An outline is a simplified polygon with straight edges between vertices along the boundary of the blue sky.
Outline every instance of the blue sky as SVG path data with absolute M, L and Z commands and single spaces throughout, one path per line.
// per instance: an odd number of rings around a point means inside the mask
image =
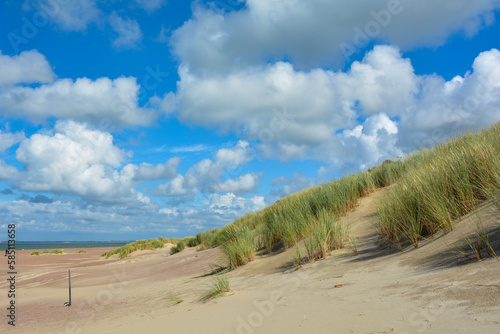
M 17 223 L 19 240 L 127 240 L 160 236 L 181 237 L 227 224 L 247 212 L 259 210 L 282 197 L 311 186 L 366 169 L 384 161 L 442 142 L 465 131 L 482 129 L 500 120 L 500 48 L 499 0 L 461 1 L 364 0 L 360 1 L 236 0 L 198 1 L 141 0 L 129 1 L 67 0 L 0 2 L 0 224 Z

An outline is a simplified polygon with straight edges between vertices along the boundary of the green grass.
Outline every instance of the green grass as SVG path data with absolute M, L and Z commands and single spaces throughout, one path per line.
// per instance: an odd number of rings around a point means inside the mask
M 34 256 L 38 256 L 41 254 L 37 251 L 32 252 L 30 255 Z
M 164 247 L 164 241 L 154 238 L 156 239 L 140 240 L 136 241 L 125 245 L 114 250 L 102 254 L 102 256 L 108 258 L 113 255 L 118 254 L 120 259 L 127 257 L 131 253 L 138 250 L 152 250 Z
M 240 227 L 233 225 L 231 225 L 223 231 L 223 241 L 221 247 L 226 256 L 227 266 L 230 269 L 243 265 L 253 260 L 255 256 L 255 252 L 254 235 L 247 226 Z
M 64 253 L 64 250 L 62 249 L 55 249 L 50 252 L 52 254 L 60 254 Z
M 229 280 L 226 274 L 222 274 L 224 275 L 218 275 L 214 277 L 212 281 L 207 290 L 200 299 L 200 300 L 204 302 L 220 296 L 227 292 L 231 292 Z
M 392 185 L 390 191 L 377 206 L 379 231 L 391 242 L 401 247 L 406 243 L 411 243 L 417 248 L 422 238 L 442 230 L 446 232 L 451 230 L 456 219 L 471 211 L 481 202 L 491 198 L 500 209 L 500 122 L 487 129 L 474 134 L 469 133 L 434 148 L 424 149 L 394 161 L 386 160 L 380 165 L 358 174 L 346 176 L 336 181 L 320 185 L 286 197 L 258 212 L 249 214 L 236 220 L 232 224 L 203 236 L 208 240 L 216 238 L 227 258 L 231 260 L 231 269 L 253 260 L 255 250 L 264 249 L 271 253 L 275 248 L 289 248 L 304 240 L 309 259 L 322 258 L 333 249 L 344 247 L 349 239 L 347 227 L 339 221 L 340 217 L 355 208 L 360 198 L 379 188 Z
M 175 254 L 182 251 L 182 250 L 186 248 L 186 243 L 184 241 L 180 241 L 175 246 L 171 248 L 170 253 L 171 251 L 171 255 Z
M 411 242 L 417 248 L 422 238 L 442 230 L 446 232 L 451 230 L 456 219 L 471 211 L 480 203 L 490 198 L 500 185 L 500 124 L 497 124 L 491 128 L 474 134 L 468 134 L 438 146 L 433 150 L 426 150 L 419 152 L 408 158 L 408 165 L 414 160 L 421 162 L 407 167 L 406 171 L 383 200 L 378 207 L 378 216 L 380 232 L 392 242 L 399 244 L 406 241 Z
M 298 243 L 295 247 L 295 253 L 292 254 L 292 261 L 295 265 L 297 269 L 301 268 L 304 263 L 304 259 L 302 255 Z
M 349 239 L 349 231 L 347 225 L 342 223 L 339 219 L 337 219 L 329 212 L 324 210 L 319 213 L 319 221 L 314 225 L 314 229 L 310 238 L 307 242 L 306 247 L 309 259 L 318 259 L 325 258 L 331 251 L 343 248 L 345 247 Z
M 81 254 L 85 254 L 88 253 L 84 250 L 81 250 L 77 253 Z

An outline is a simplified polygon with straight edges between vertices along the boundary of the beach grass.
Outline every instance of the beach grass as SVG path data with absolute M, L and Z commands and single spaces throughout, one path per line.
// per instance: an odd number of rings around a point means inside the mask
M 114 250 L 102 254 L 102 256 L 108 258 L 113 255 L 118 254 L 120 259 L 127 257 L 131 253 L 138 250 L 153 250 L 164 247 L 164 242 L 156 238 L 153 239 L 143 240 L 139 240 L 125 245 Z
M 473 134 L 469 133 L 443 144 L 439 145 L 434 149 L 418 152 L 408 158 L 408 165 L 414 160 L 421 162 L 410 166 L 378 206 L 378 218 L 380 231 L 392 242 L 399 243 L 409 241 L 414 247 L 418 247 L 420 242 L 423 237 L 434 234 L 440 230 L 447 232 L 453 229 L 453 222 L 458 218 L 470 212 L 480 203 L 492 197 L 500 186 L 500 179 L 498 175 L 500 171 L 500 124 L 496 124 L 492 128 Z
M 230 286 L 229 279 L 226 274 L 222 274 L 214 277 L 209 285 L 207 290 L 199 300 L 205 302 L 207 301 L 223 295 L 223 294 L 231 291 Z
M 361 173 L 347 176 L 336 181 L 323 184 L 283 198 L 259 212 L 247 214 L 212 235 L 221 238 L 221 248 L 232 261 L 231 268 L 250 262 L 254 256 L 254 250 L 264 249 L 271 253 L 275 248 L 289 248 L 304 240 L 309 259 L 322 258 L 333 249 L 344 247 L 349 239 L 347 227 L 339 221 L 340 217 L 355 209 L 359 199 L 380 188 L 392 185 L 387 194 L 377 206 L 379 230 L 390 242 L 400 246 L 407 241 L 417 247 L 422 239 L 441 230 L 446 232 L 451 230 L 456 219 L 471 211 L 481 202 L 491 198 L 500 208 L 500 123 L 474 134 L 469 133 L 432 148 L 424 149 L 392 161 L 387 160 L 375 167 Z

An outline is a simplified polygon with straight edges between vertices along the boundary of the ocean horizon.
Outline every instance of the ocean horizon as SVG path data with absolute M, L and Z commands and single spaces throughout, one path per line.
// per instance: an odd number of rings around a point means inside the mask
M 16 241 L 16 245 L 15 249 L 17 250 L 46 249 L 50 250 L 51 249 L 90 248 L 105 247 L 120 247 L 132 241 Z M 8 248 L 6 240 L 5 241 L 0 242 L 0 250 Z

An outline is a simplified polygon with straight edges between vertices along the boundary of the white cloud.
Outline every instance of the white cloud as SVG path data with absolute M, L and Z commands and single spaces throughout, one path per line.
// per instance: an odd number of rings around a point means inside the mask
M 161 8 L 166 2 L 166 0 L 135 0 L 138 5 L 142 8 L 151 13 L 152 12 Z
M 23 140 L 25 137 L 24 132 L 10 133 L 5 133 L 0 130 L 0 153 L 4 153 L 7 149 Z
M 5 181 L 3 180 L 8 181 L 17 179 L 21 176 L 20 175 L 19 171 L 14 167 L 7 164 L 2 160 L 0 158 L 0 180 Z
M 145 162 L 139 165 L 128 164 L 121 168 L 128 153 L 120 149 L 113 144 L 113 138 L 111 134 L 92 129 L 88 125 L 69 121 L 57 121 L 53 134 L 35 134 L 21 142 L 16 152 L 16 159 L 25 165 L 24 169 L 15 175 L 11 175 L 10 180 L 15 180 L 14 187 L 25 191 L 74 194 L 89 200 L 105 202 L 117 202 L 136 201 L 149 204 L 150 198 L 135 190 L 136 186 L 145 181 L 170 179 L 176 175 L 180 158 L 172 158 L 163 164 L 153 165 Z M 10 174 L 14 171 L 1 168 Z
M 330 1 L 318 0 L 303 1 L 295 0 L 247 0 L 244 10 L 223 13 L 214 9 L 204 8 L 200 5 L 194 7 L 194 17 L 173 33 L 172 45 L 175 53 L 185 66 L 189 66 L 191 73 L 226 73 L 249 66 L 259 65 L 268 59 L 279 60 L 285 57 L 290 58 L 299 68 L 323 66 L 342 63 L 344 59 L 342 43 L 356 47 L 370 40 L 397 45 L 405 50 L 420 46 L 437 46 L 443 44 L 449 35 L 462 30 L 472 35 L 481 28 L 491 22 L 492 11 L 500 6 L 497 0 L 458 1 L 454 0 L 435 1 L 431 0 L 366 0 L 353 2 L 349 0 Z
M 195 144 L 197 145 L 183 146 L 179 147 L 175 147 L 169 150 L 172 153 L 189 153 L 205 151 L 210 150 L 211 148 L 205 144 Z
M 281 198 L 291 194 L 299 192 L 307 188 L 313 187 L 316 183 L 314 179 L 309 178 L 308 179 L 304 173 L 300 172 L 301 173 L 295 173 L 290 177 L 281 176 L 277 178 L 272 179 L 270 185 L 273 186 L 277 186 L 281 185 L 280 189 L 275 189 L 271 190 L 270 195 Z
M 101 126 L 111 127 L 113 128 L 134 125 L 149 125 L 156 117 L 155 113 L 149 110 L 138 107 L 138 98 L 140 87 L 134 78 L 121 77 L 116 79 L 102 78 L 95 80 L 80 78 L 74 81 L 70 79 L 61 79 L 49 84 L 45 84 L 35 88 L 27 86 L 21 87 L 5 87 L 0 90 L 0 113 L 10 117 L 22 117 L 34 122 L 41 122 L 51 116 L 63 119 L 69 119 L 88 122 Z
M 180 158 L 175 157 L 170 159 L 170 160 L 163 164 L 159 164 L 155 166 L 151 164 L 147 163 L 141 163 L 140 165 L 128 164 L 122 168 L 121 175 L 129 178 L 133 182 L 141 182 L 151 180 L 163 180 L 172 178 L 176 176 L 177 172 L 177 168 L 180 162 Z
M 199 193 L 207 193 L 233 191 L 237 192 L 254 191 L 260 178 L 259 174 L 248 174 L 234 178 L 231 177 L 239 167 L 244 165 L 252 159 L 249 143 L 245 141 L 239 141 L 233 148 L 222 148 L 215 154 L 213 160 L 207 159 L 200 161 L 188 169 L 185 175 L 178 175 L 167 183 L 159 185 L 152 193 L 156 196 L 189 196 L 193 198 Z
M 249 199 L 246 199 L 242 197 L 239 197 L 232 193 L 222 194 L 224 195 L 217 194 L 213 194 L 209 197 L 207 206 L 209 211 L 230 218 L 234 217 L 233 219 L 241 216 L 251 211 L 257 211 L 262 209 L 266 206 L 264 197 L 260 196 L 255 196 Z
M 120 166 L 125 157 L 125 153 L 113 145 L 113 139 L 110 134 L 90 129 L 87 126 L 70 121 L 56 123 L 53 136 L 35 134 L 28 139 L 22 141 L 16 153 L 17 160 L 25 165 L 22 178 L 18 181 L 16 186 L 22 190 L 61 193 L 74 193 L 86 197 L 104 197 L 109 196 L 110 200 L 118 194 L 122 195 L 128 191 L 117 185 L 115 168 Z
M 25 51 L 18 55 L 12 56 L 2 55 L 0 50 L 0 85 L 15 85 L 21 83 L 29 84 L 32 83 L 48 83 L 54 80 L 55 76 L 45 56 L 39 53 L 35 50 Z
M 142 40 L 143 36 L 142 32 L 137 21 L 128 18 L 124 19 L 114 12 L 109 16 L 109 22 L 112 28 L 119 36 L 113 41 L 113 46 L 117 48 L 135 48 L 139 45 Z
M 319 69 L 301 71 L 284 62 L 232 72 L 225 75 L 195 75 L 182 65 L 179 70 L 180 78 L 176 95 L 170 94 L 165 97 L 165 103 L 174 107 L 173 111 L 183 122 L 217 128 L 226 132 L 233 132 L 248 140 L 257 140 L 262 154 L 267 158 L 277 157 L 286 161 L 299 158 L 321 160 L 356 169 L 368 167 L 385 159 L 408 152 L 423 146 L 437 143 L 465 130 L 481 128 L 500 120 L 500 97 L 498 84 L 500 76 L 500 52 L 496 49 L 480 54 L 473 64 L 473 72 L 447 82 L 437 75 L 427 76 L 416 75 L 409 60 L 403 58 L 397 47 L 381 45 L 374 48 L 359 62 L 354 62 L 347 72 L 336 72 Z M 359 124 L 358 118 L 365 118 L 364 124 Z M 372 150 L 364 149 L 363 144 Z
M 27 1 L 28 7 L 29 9 L 31 4 L 33 8 L 43 13 L 40 15 L 45 15 L 62 29 L 68 31 L 82 31 L 86 30 L 87 26 L 92 23 L 98 22 L 101 15 L 101 10 L 97 7 L 96 0 L 61 1 Z
M 234 179 L 229 179 L 220 183 L 214 184 L 213 187 L 212 192 L 217 193 L 229 193 L 227 192 L 236 193 L 249 193 L 254 192 L 258 189 L 260 179 L 263 174 L 257 173 L 249 173 L 239 176 Z
M 386 115 L 382 113 L 367 118 L 365 122 L 352 130 L 344 130 L 341 136 L 342 147 L 344 152 L 341 156 L 340 151 L 335 158 L 337 165 L 343 165 L 344 169 L 349 170 L 364 170 L 377 164 L 384 160 L 403 155 L 401 150 L 397 145 L 398 135 L 398 129 L 397 124 Z M 350 161 L 344 157 L 352 156 L 354 151 L 356 159 Z

